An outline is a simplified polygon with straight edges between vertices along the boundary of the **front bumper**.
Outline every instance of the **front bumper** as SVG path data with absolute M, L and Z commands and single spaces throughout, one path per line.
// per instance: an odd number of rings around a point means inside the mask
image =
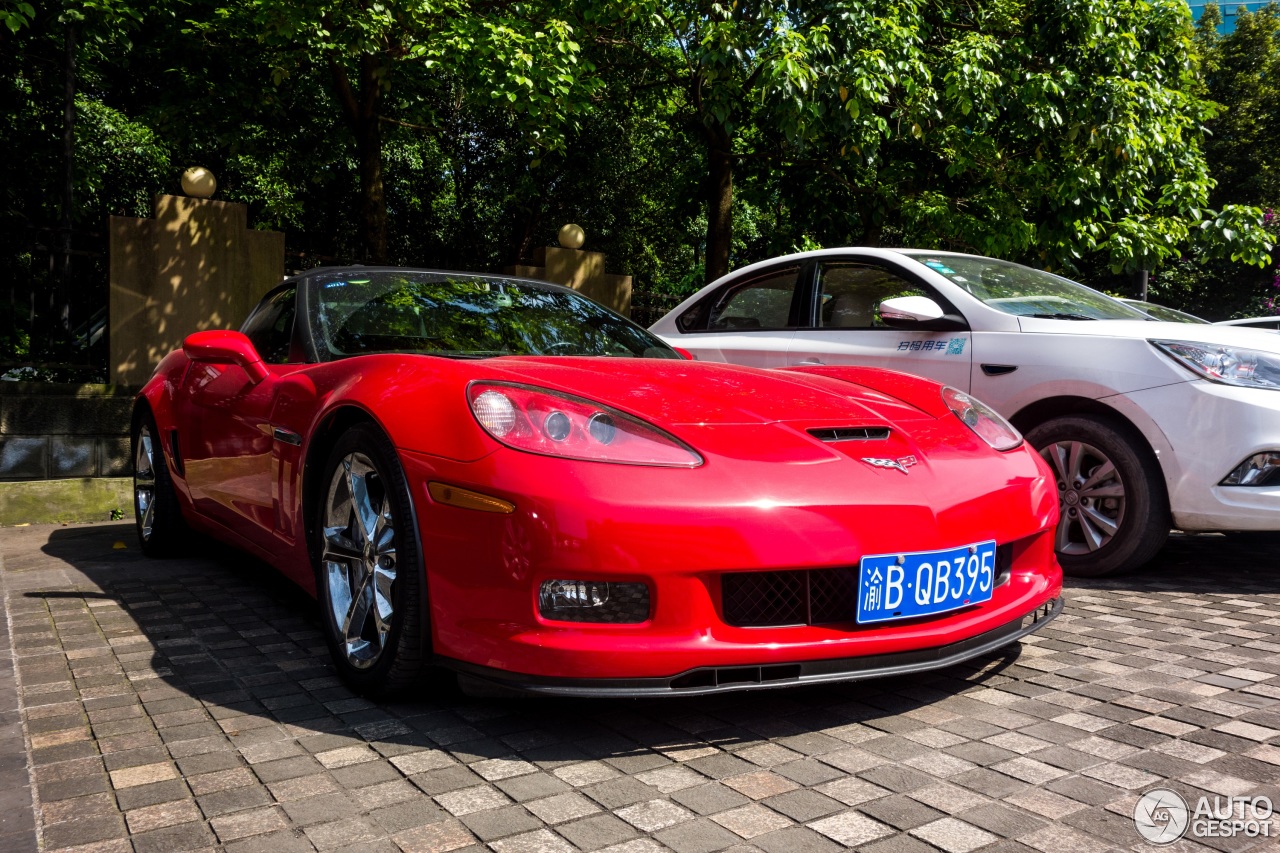
M 1241 530 L 1280 530 L 1280 486 L 1262 487 L 1226 486 L 1218 485 L 1236 466 L 1255 453 L 1280 450 L 1280 391 L 1236 387 L 1200 380 L 1195 380 L 1123 395 L 1126 400 L 1146 413 L 1163 433 L 1173 454 L 1160 453 L 1175 527 L 1188 531 Z
M 1061 595 L 1061 575 L 1052 551 L 1058 499 L 1038 457 L 1026 450 L 987 459 L 961 446 L 945 478 L 929 474 L 923 461 L 908 475 L 859 463 L 713 462 L 694 470 L 574 463 L 504 449 L 475 462 L 461 463 L 401 451 L 422 534 L 433 652 L 451 666 L 532 679 L 665 684 L 701 668 L 747 670 L 797 665 L 812 677 L 826 662 L 857 658 L 892 662 L 899 653 L 933 659 L 936 648 L 956 646 L 1014 623 Z M 1008 579 L 997 586 L 990 602 L 924 619 L 877 625 L 845 623 L 744 627 L 726 622 L 721 581 L 727 573 L 852 567 L 866 554 L 939 549 L 992 539 L 1011 548 Z M 650 619 L 638 624 L 589 624 L 545 619 L 538 614 L 536 591 L 543 581 L 555 578 L 647 583 L 651 590 Z M 473 489 L 516 504 L 512 513 L 481 512 L 432 502 L 427 484 L 432 481 Z M 835 664 L 838 678 L 863 670 L 851 664 Z
M 1064 607 L 1060 596 L 1011 622 L 971 638 L 942 646 L 869 656 L 850 657 L 781 664 L 774 663 L 727 667 L 698 667 L 671 677 L 643 678 L 560 678 L 525 675 L 440 657 L 435 661 L 490 688 L 533 695 L 587 698 L 643 698 L 663 696 L 692 696 L 766 688 L 835 683 L 919 673 L 950 667 L 1001 649 L 1046 626 Z

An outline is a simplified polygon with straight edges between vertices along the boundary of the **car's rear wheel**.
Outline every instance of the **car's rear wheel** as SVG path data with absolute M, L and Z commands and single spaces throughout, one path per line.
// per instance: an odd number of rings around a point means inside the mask
M 144 406 L 135 415 L 132 436 L 133 487 L 136 534 L 143 554 L 151 557 L 168 556 L 177 552 L 186 532 L 175 490 L 165 460 L 159 434 L 153 415 Z
M 1025 437 L 1053 469 L 1060 499 L 1060 519 L 1056 532 L 1055 548 L 1065 574 L 1094 578 L 1137 567 L 1152 559 L 1167 539 L 1170 523 L 1166 494 L 1158 464 L 1136 435 L 1122 423 L 1101 416 L 1083 415 L 1054 418 L 1030 430 Z
M 360 423 L 341 435 L 326 462 L 315 534 L 317 591 L 327 643 L 340 676 L 357 691 L 380 696 L 401 692 L 412 685 L 422 673 L 428 652 L 423 641 L 420 566 L 407 483 L 392 444 L 375 426 Z

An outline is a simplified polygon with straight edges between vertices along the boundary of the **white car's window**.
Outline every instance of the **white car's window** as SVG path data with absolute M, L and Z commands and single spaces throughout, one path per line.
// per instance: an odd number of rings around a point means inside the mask
M 882 300 L 903 296 L 922 296 L 937 298 L 934 294 L 886 270 L 860 263 L 828 263 L 821 266 L 819 273 L 817 326 L 821 328 L 856 329 L 889 329 L 880 318 L 879 307 Z
M 1008 314 L 1071 320 L 1148 319 L 1147 315 L 1095 290 L 1053 274 L 1008 262 L 977 256 L 920 253 L 912 255 L 916 260 L 949 279 L 989 306 Z
M 782 329 L 790 326 L 791 310 L 798 279 L 799 267 L 790 267 L 780 270 L 773 270 L 763 276 L 732 286 L 718 294 L 711 309 L 708 326 L 709 330 L 748 329 Z
M 1209 324 L 1209 322 L 1193 315 L 1159 304 L 1128 299 L 1120 299 L 1127 305 L 1145 313 L 1155 320 L 1197 324 Z

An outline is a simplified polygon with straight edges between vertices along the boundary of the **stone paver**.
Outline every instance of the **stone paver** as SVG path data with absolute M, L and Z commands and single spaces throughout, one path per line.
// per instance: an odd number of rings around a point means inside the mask
M 333 674 L 310 600 L 264 566 L 232 552 L 212 549 L 191 558 L 149 562 L 138 555 L 130 524 L 4 529 L 0 533 L 0 850 L 170 851 L 220 849 L 233 853 L 352 850 L 411 853 L 560 851 L 825 853 L 851 847 L 876 853 L 1145 850 L 1129 818 L 1140 794 L 1161 785 L 1184 795 L 1280 796 L 1280 565 L 1277 547 L 1233 538 L 1176 536 L 1154 565 L 1133 577 L 1068 582 L 1066 613 L 1018 648 L 933 674 L 846 685 L 655 701 L 471 700 L 432 682 L 418 695 L 381 705 L 351 694 Z M 1263 850 L 1275 839 L 1219 841 L 1212 849 L 1185 838 L 1170 850 Z

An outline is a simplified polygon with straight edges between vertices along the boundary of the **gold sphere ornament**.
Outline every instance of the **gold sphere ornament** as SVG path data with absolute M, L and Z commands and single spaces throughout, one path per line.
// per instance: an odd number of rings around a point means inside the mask
M 197 198 L 210 198 L 216 190 L 217 184 L 215 177 L 211 171 L 202 167 L 194 167 L 186 170 L 183 174 L 181 180 L 182 189 L 189 196 Z
M 565 225 L 559 230 L 558 239 L 560 246 L 570 249 L 580 249 L 583 245 L 585 241 L 585 232 L 579 225 L 570 223 Z

